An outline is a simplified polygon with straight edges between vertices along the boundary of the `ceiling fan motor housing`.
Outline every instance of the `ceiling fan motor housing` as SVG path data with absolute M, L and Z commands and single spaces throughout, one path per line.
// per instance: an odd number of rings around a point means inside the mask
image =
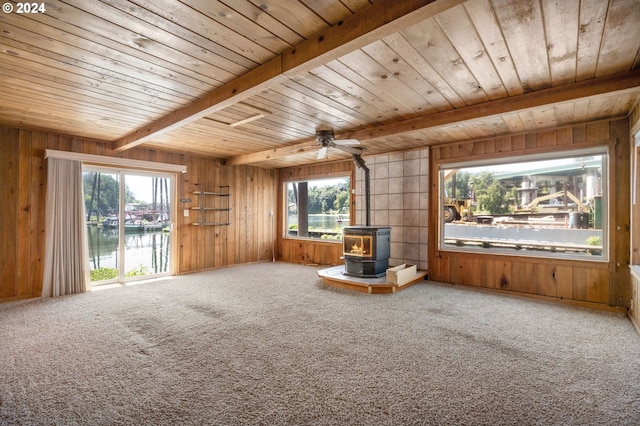
M 316 141 L 320 143 L 323 146 L 329 146 L 334 140 L 334 135 L 333 131 L 329 130 L 319 130 L 316 134 Z

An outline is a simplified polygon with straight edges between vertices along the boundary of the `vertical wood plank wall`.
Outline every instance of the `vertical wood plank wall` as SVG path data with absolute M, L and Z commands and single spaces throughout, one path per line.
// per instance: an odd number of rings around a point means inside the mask
M 289 181 L 311 179 L 325 178 L 332 175 L 349 175 L 351 179 L 352 194 L 355 187 L 354 165 L 350 160 L 331 163 L 322 163 L 314 165 L 279 169 L 279 180 L 276 210 L 277 254 L 278 260 L 307 264 L 336 265 L 345 263 L 342 258 L 342 242 L 336 242 L 284 237 L 284 225 L 285 219 L 283 214 L 285 202 L 284 184 Z M 353 224 L 355 210 L 355 197 L 351 196 L 350 223 Z
M 609 235 L 610 261 L 605 263 L 469 253 L 438 250 L 437 232 L 430 232 L 429 271 L 432 280 L 517 292 L 596 305 L 629 306 L 629 231 L 630 223 L 629 202 L 629 125 L 627 119 L 617 119 L 559 128 L 554 130 L 432 147 L 431 154 L 430 180 L 431 184 L 430 211 L 438 212 L 438 172 L 440 164 L 455 162 L 578 149 L 597 146 L 609 146 L 610 162 L 609 174 L 610 220 Z M 430 230 L 438 229 L 439 216 L 433 213 L 430 218 Z
M 227 167 L 216 160 L 195 156 L 137 148 L 118 154 L 113 151 L 109 142 L 89 140 L 48 132 L 26 130 L 0 126 L 0 196 L 3 200 L 0 204 L 0 301 L 40 296 L 42 287 L 45 239 L 45 208 L 47 181 L 47 162 L 44 158 L 44 149 L 51 149 L 185 165 L 188 173 L 177 176 L 176 185 L 177 199 L 191 199 L 190 203 L 178 202 L 174 238 L 176 246 L 175 273 L 187 273 L 251 262 L 271 260 L 273 256 L 273 235 L 269 213 L 273 210 L 276 191 L 276 171 L 248 166 Z M 188 217 L 183 216 L 184 210 L 196 205 L 196 199 L 192 194 L 196 183 L 202 183 L 208 188 L 226 184 L 231 187 L 230 226 L 201 227 L 190 225 L 196 218 L 192 211 Z

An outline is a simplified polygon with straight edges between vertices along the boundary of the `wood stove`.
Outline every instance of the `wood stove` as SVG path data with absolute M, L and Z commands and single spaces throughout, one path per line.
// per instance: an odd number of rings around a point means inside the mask
M 345 261 L 345 275 L 364 278 L 376 278 L 384 276 L 388 267 L 388 261 L 390 254 L 390 227 L 354 226 L 343 228 L 343 253 Z

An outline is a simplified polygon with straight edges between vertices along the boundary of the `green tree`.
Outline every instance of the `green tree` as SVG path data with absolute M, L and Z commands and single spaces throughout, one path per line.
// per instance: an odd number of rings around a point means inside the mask
M 85 172 L 83 175 L 83 185 L 85 201 L 85 208 L 87 213 L 92 212 L 97 216 L 106 216 L 111 211 L 117 210 L 119 202 L 119 182 L 114 178 L 112 174 L 92 172 Z M 125 187 L 125 204 L 134 203 L 138 202 L 133 193 L 128 187 Z
M 338 212 L 344 212 L 349 210 L 350 206 L 349 200 L 350 201 L 349 193 L 350 192 L 342 190 L 337 196 L 335 201 L 334 202 L 334 209 Z
M 309 214 L 329 214 L 344 211 L 349 209 L 350 186 L 348 181 L 337 185 L 313 186 L 309 185 L 308 190 L 308 200 L 307 202 Z M 296 195 L 297 183 L 292 183 L 287 186 L 287 199 L 290 206 L 299 204 Z
M 484 171 L 478 175 L 471 177 L 469 182 L 473 189 L 477 202 L 477 208 L 479 212 L 484 212 L 488 214 L 500 214 L 508 212 L 508 204 L 507 189 L 497 180 L 492 172 Z
M 455 193 L 455 198 L 471 198 L 471 193 L 470 182 L 471 176 L 469 172 L 459 171 L 455 173 L 456 190 Z M 453 198 L 452 183 L 454 180 L 452 177 L 447 179 L 445 183 L 445 190 L 449 197 Z

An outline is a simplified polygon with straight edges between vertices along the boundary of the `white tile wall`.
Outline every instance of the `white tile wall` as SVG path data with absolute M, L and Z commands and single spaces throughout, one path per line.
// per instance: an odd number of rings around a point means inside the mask
M 407 263 L 416 264 L 422 270 L 428 271 L 428 172 L 429 166 L 428 149 L 375 156 L 363 157 L 370 172 L 371 206 L 371 226 L 391 226 L 391 256 L 389 262 L 391 266 Z M 356 169 L 356 225 L 366 225 L 365 208 L 365 199 L 364 170 Z

